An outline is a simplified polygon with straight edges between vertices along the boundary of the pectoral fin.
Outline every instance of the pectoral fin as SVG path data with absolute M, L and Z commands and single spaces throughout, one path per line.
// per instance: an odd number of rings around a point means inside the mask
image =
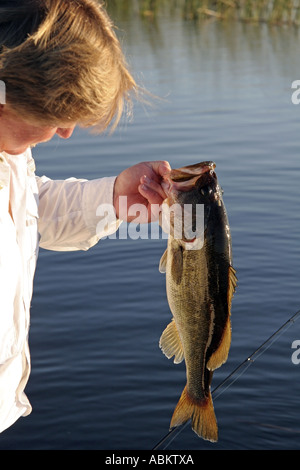
M 182 345 L 176 325 L 174 318 L 166 328 L 162 334 L 161 339 L 160 337 L 159 345 L 165 355 L 169 359 L 174 355 L 174 363 L 179 363 L 183 361 L 184 355 Z
M 207 368 L 210 370 L 214 370 L 219 367 L 226 362 L 228 357 L 231 341 L 231 323 L 230 319 L 231 311 L 231 306 L 232 298 L 236 288 L 237 283 L 236 272 L 232 266 L 230 266 L 228 272 L 228 288 L 227 295 L 228 313 L 228 317 L 225 325 L 224 330 L 221 341 L 219 346 L 216 350 L 211 356 L 207 364 Z
M 160 261 L 159 267 L 159 271 L 162 273 L 166 273 L 166 268 L 167 258 L 168 250 L 166 249 L 161 258 Z
M 162 273 L 166 273 L 168 256 L 171 256 L 171 274 L 172 278 L 178 285 L 181 281 L 183 269 L 183 259 L 182 248 L 179 246 L 169 251 L 167 247 L 160 260 L 159 267 L 159 271 Z

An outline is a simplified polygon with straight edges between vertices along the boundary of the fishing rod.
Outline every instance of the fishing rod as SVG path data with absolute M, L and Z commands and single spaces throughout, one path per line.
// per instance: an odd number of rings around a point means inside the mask
M 212 392 L 212 395 L 214 400 L 218 397 L 234 383 L 266 350 L 270 348 L 273 343 L 280 337 L 283 332 L 296 322 L 300 315 L 300 310 L 294 314 L 279 328 L 266 340 L 250 355 L 227 376 L 220 384 L 216 386 Z M 187 421 L 184 425 L 180 427 L 176 427 L 172 429 L 156 444 L 153 450 L 159 449 L 161 445 L 167 442 L 167 445 L 162 449 L 166 449 L 167 447 L 184 428 L 188 425 L 189 421 Z

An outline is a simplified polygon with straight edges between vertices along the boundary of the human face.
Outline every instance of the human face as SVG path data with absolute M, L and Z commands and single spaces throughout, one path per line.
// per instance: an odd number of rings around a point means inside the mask
M 19 116 L 7 105 L 1 105 L 0 110 L 0 151 L 4 151 L 12 155 L 17 155 L 23 153 L 28 147 L 32 147 L 42 142 L 47 142 L 56 134 L 60 137 L 66 139 L 71 136 L 75 127 L 75 124 L 68 124 L 68 127 L 44 126 L 33 125 L 32 123 L 28 123 Z

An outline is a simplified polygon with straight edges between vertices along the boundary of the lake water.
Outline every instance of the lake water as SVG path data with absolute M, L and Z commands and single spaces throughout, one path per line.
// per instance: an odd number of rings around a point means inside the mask
M 176 17 L 163 17 L 153 23 L 130 17 L 116 19 L 128 59 L 139 80 L 153 93 L 166 99 L 155 101 L 152 108 L 136 104 L 133 120 L 122 124 L 112 137 L 91 135 L 78 128 L 70 140 L 55 139 L 34 149 L 38 174 L 60 179 L 72 176 L 90 178 L 117 174 L 125 168 L 140 161 L 167 159 L 174 168 L 206 160 L 215 160 L 232 231 L 234 263 L 239 282 L 232 308 L 232 345 L 227 363 L 214 373 L 213 388 L 221 382 L 244 360 L 300 308 L 300 107 L 292 103 L 291 83 L 299 78 L 299 30 L 289 27 L 269 27 L 263 24 L 221 23 L 210 21 L 196 25 Z M 153 449 L 168 432 L 171 416 L 185 383 L 185 364 L 175 365 L 162 354 L 158 345 L 159 337 L 171 318 L 165 291 L 165 278 L 158 270 L 159 260 L 166 246 L 166 239 L 154 240 L 104 240 L 87 252 L 58 253 L 41 250 L 35 281 L 30 336 L 32 372 L 26 391 L 33 406 L 33 414 L 20 420 L 0 436 L 0 449 Z M 292 363 L 292 342 L 300 339 L 300 320 L 294 324 L 227 389 L 214 402 L 219 428 L 219 443 L 213 444 L 198 438 L 188 426 L 161 447 L 169 450 L 194 449 L 300 449 L 300 365 Z

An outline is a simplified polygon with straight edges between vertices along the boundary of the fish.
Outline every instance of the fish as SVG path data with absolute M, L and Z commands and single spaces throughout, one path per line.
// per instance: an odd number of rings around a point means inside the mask
M 223 200 L 223 192 L 215 172 L 216 164 L 211 161 L 203 162 L 172 170 L 164 178 L 162 185 L 167 196 L 162 205 L 171 209 L 174 205 L 182 210 L 188 204 L 194 209 L 199 205 L 203 208 L 202 229 L 195 231 L 195 210 L 187 223 L 193 228 L 186 236 L 184 217 L 182 230 L 176 238 L 174 230 L 176 215 L 169 218 L 169 233 L 167 247 L 160 261 L 159 271 L 166 274 L 166 289 L 168 302 L 173 318 L 160 337 L 159 346 L 168 359 L 174 358 L 174 363 L 185 361 L 186 371 L 186 384 L 175 408 L 170 424 L 170 430 L 191 420 L 192 430 L 201 438 L 216 443 L 218 439 L 218 427 L 211 392 L 211 384 L 214 371 L 227 361 L 231 342 L 231 308 L 232 300 L 237 284 L 236 272 L 233 267 L 231 234 L 226 210 Z M 162 216 L 159 223 L 162 225 Z

